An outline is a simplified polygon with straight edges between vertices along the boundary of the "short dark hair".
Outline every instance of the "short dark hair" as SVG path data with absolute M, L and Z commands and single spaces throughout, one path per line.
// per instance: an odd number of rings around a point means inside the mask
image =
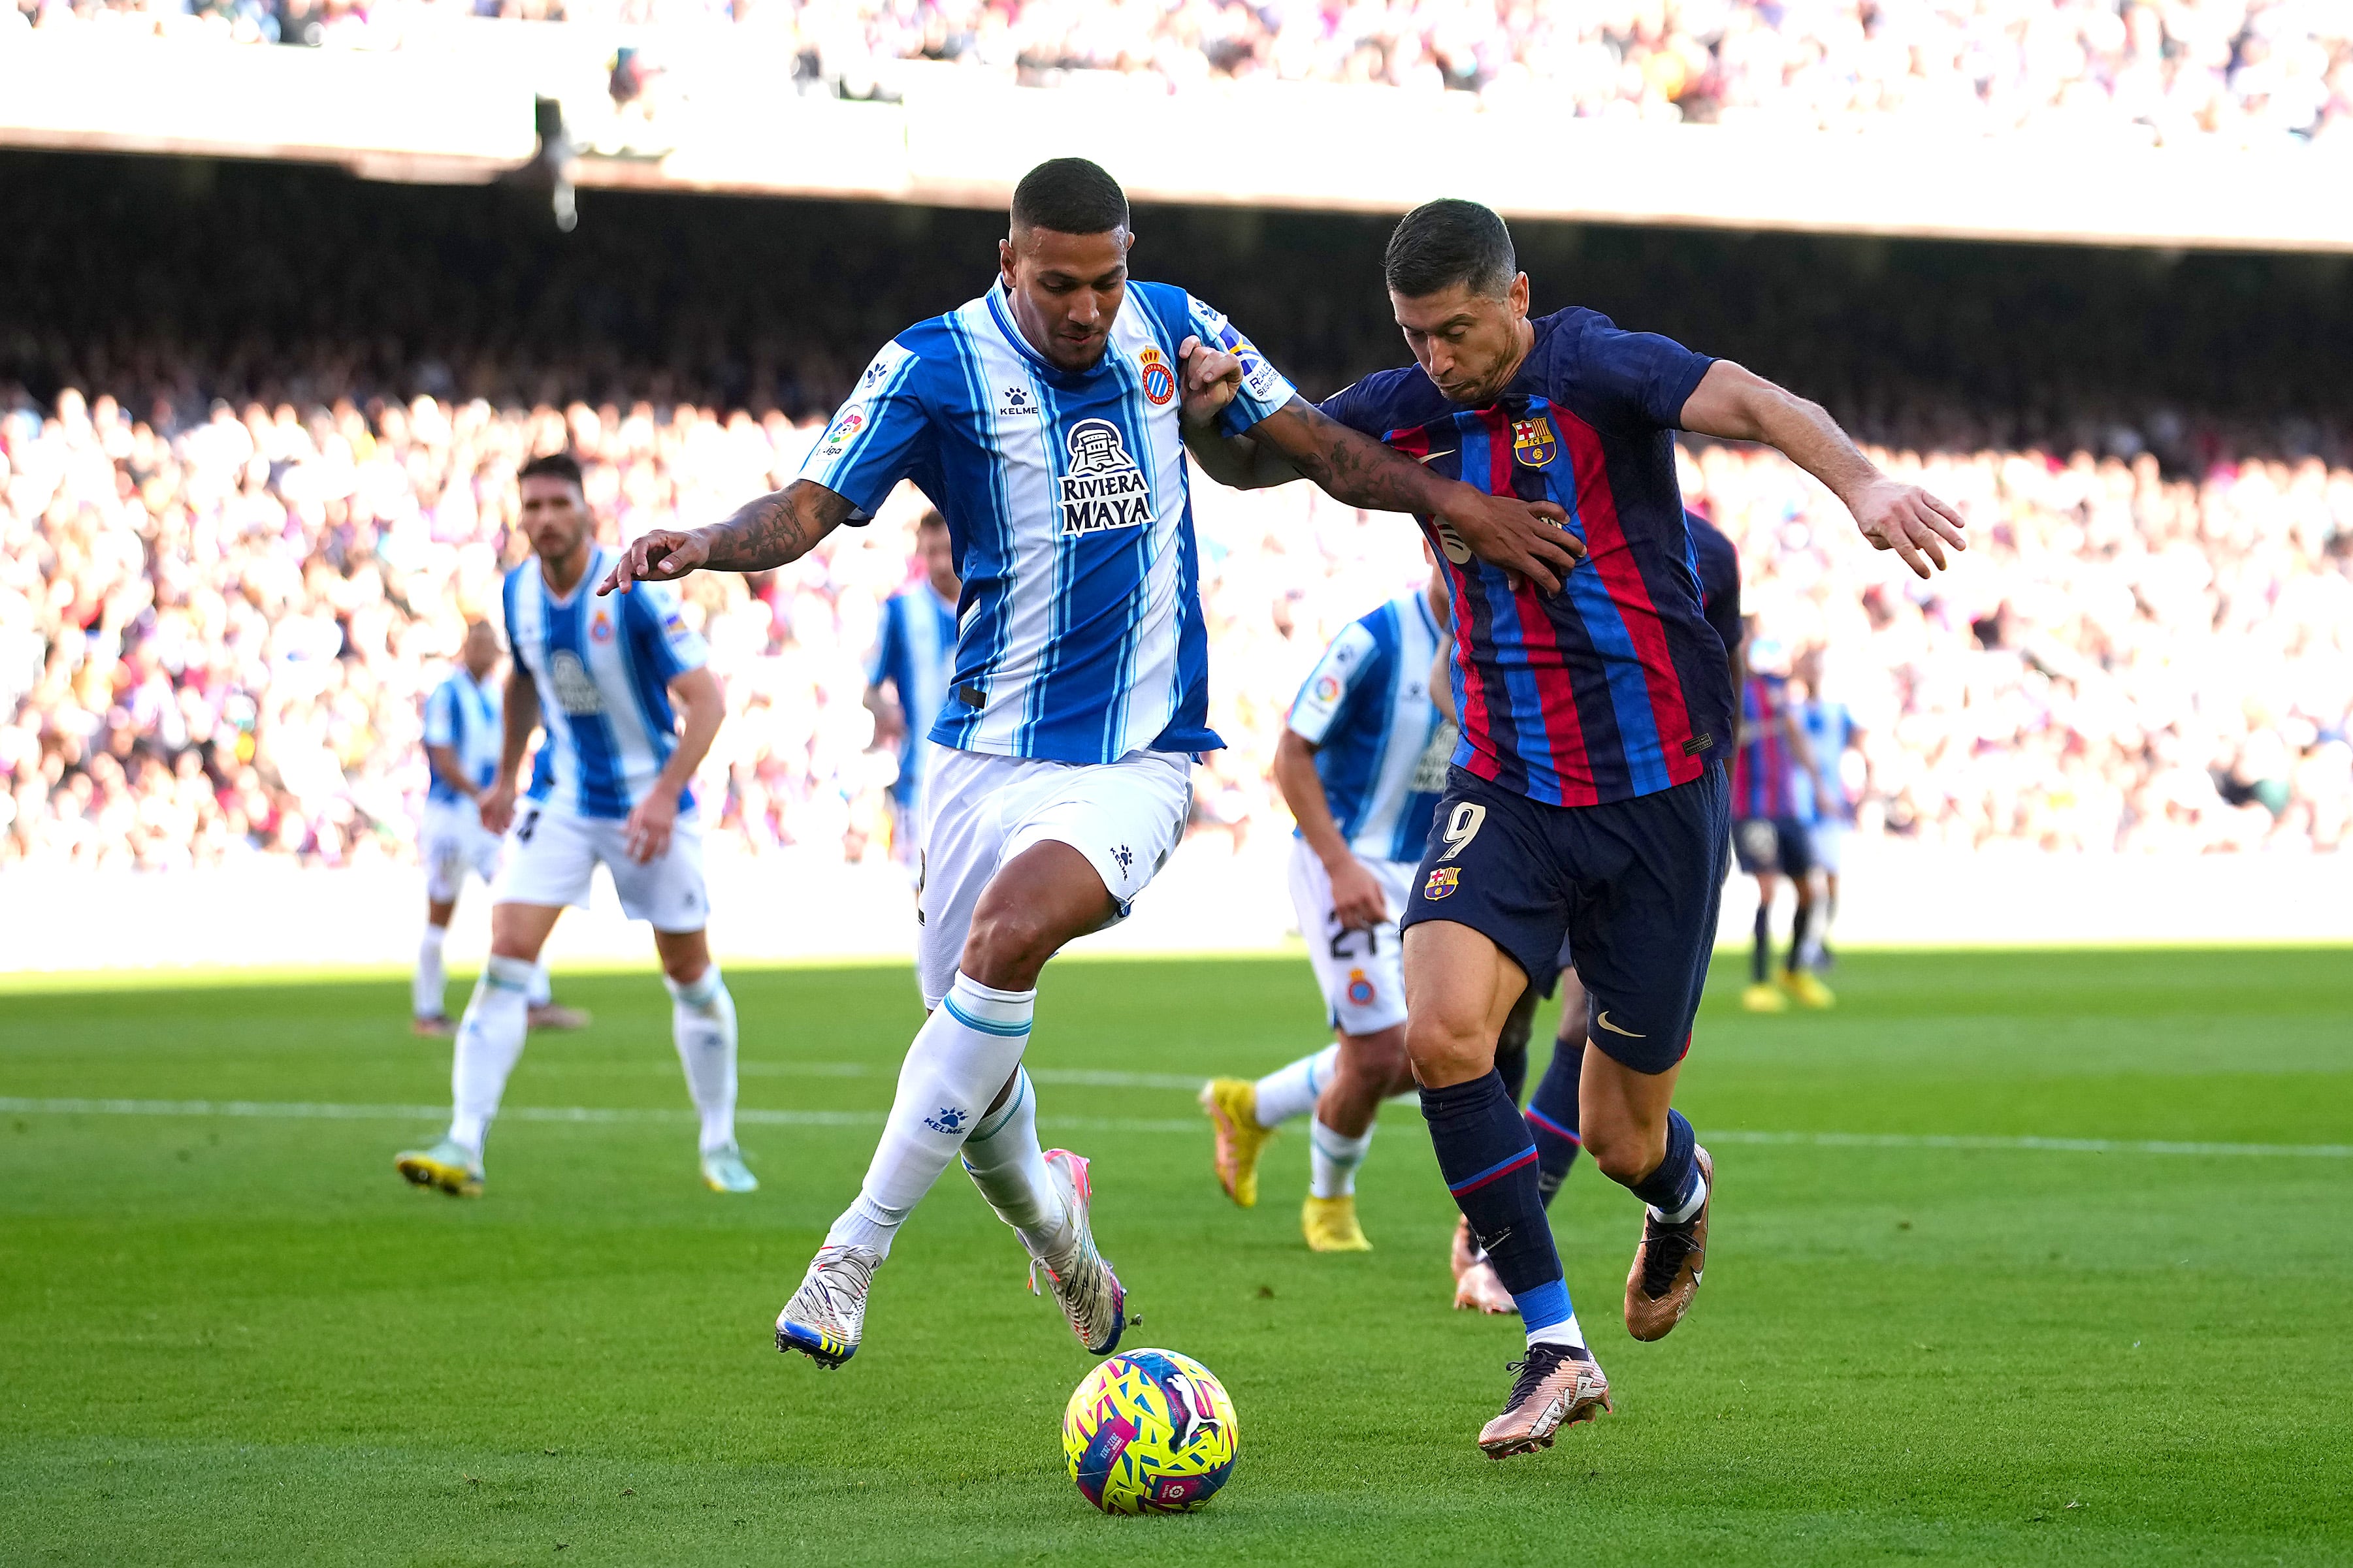
M 1129 209 L 1124 192 L 1116 181 L 1099 165 L 1082 157 L 1051 159 L 1032 168 L 1017 184 L 1011 205 L 1012 225 L 1076 235 L 1103 234 L 1129 225 Z
M 930 529 L 946 531 L 949 526 L 943 513 L 934 508 L 926 508 L 917 520 L 916 526 L 918 531 Z
M 523 464 L 517 472 L 518 482 L 535 477 L 554 478 L 567 481 L 575 489 L 585 492 L 584 470 L 577 458 L 568 451 L 558 451 L 534 457 Z
M 1427 297 L 1461 283 L 1482 296 L 1499 297 L 1508 290 L 1518 270 L 1512 239 L 1501 216 L 1479 203 L 1445 197 L 1423 204 L 1409 212 L 1393 231 L 1386 248 L 1384 261 L 1387 286 L 1393 293 L 1409 299 Z

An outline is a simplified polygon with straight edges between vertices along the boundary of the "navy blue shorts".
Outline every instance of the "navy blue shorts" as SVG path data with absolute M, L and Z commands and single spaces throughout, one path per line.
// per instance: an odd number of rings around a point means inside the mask
M 1729 784 L 1723 766 L 1711 764 L 1697 780 L 1653 795 L 1604 805 L 1564 807 L 1542 804 L 1451 767 L 1401 925 L 1451 920 L 1487 935 L 1540 988 L 1555 980 L 1565 941 L 1594 1009 L 1590 1042 L 1634 1071 L 1656 1074 L 1673 1067 L 1687 1051 L 1715 933 L 1729 848 Z
M 1815 865 L 1810 827 L 1797 819 L 1752 817 L 1738 820 L 1733 826 L 1733 846 L 1741 871 L 1750 875 L 1776 873 L 1798 879 L 1809 876 Z

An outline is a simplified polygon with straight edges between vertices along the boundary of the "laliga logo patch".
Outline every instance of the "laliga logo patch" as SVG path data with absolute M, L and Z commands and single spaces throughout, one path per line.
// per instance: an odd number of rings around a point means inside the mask
M 1336 675 L 1327 673 L 1318 678 L 1315 684 L 1314 694 L 1317 701 L 1326 704 L 1336 702 L 1342 694 L 1342 685 Z
M 1086 419 L 1071 426 L 1066 437 L 1071 471 L 1056 479 L 1063 538 L 1152 523 L 1150 485 L 1124 447 L 1118 427 L 1104 419 Z
M 1548 417 L 1540 416 L 1534 418 L 1514 421 L 1513 425 L 1514 454 L 1517 462 L 1527 467 L 1542 468 L 1554 461 L 1557 454 L 1557 442 L 1555 430 Z
M 1377 999 L 1377 989 L 1362 969 L 1351 969 L 1345 993 L 1350 1004 L 1359 1006 L 1370 1005 Z
M 1423 889 L 1423 898 L 1431 900 L 1442 900 L 1456 891 L 1460 884 L 1461 867 L 1442 867 L 1432 870 Z
M 825 434 L 820 454 L 828 457 L 839 456 L 845 448 L 847 443 L 860 431 L 867 421 L 867 416 L 862 405 L 853 404 L 842 410 Z

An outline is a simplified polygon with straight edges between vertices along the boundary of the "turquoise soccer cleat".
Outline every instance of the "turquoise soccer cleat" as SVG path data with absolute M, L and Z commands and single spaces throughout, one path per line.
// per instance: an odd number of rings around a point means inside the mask
M 737 1146 L 732 1143 L 702 1155 L 701 1171 L 705 1184 L 714 1192 L 725 1194 L 747 1194 L 758 1190 L 760 1183 L 744 1161 Z
M 401 1152 L 396 1158 L 396 1168 L 399 1174 L 413 1184 L 437 1190 L 452 1196 L 468 1197 L 481 1195 L 484 1186 L 484 1170 L 480 1157 L 447 1136 L 427 1150 Z

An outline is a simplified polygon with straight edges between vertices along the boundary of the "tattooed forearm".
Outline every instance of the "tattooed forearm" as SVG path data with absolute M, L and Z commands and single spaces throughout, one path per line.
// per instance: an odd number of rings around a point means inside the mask
M 768 570 L 801 558 L 849 514 L 849 504 L 835 493 L 801 480 L 748 503 L 728 520 L 703 531 L 709 552 L 703 565 L 712 570 L 751 572 Z
M 1303 402 L 1295 402 L 1259 427 L 1297 470 L 1337 500 L 1364 509 L 1432 514 L 1442 506 L 1446 485 L 1418 463 L 1323 415 Z

